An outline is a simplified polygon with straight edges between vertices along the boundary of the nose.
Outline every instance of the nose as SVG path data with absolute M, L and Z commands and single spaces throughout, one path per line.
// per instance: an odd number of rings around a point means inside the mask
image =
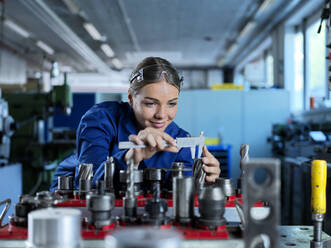
M 165 119 L 166 115 L 166 107 L 164 106 L 159 106 L 155 114 L 155 118 L 158 119 Z

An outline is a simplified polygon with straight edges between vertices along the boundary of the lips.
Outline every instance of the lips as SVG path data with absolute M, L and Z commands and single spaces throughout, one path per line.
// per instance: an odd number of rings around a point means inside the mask
M 151 121 L 152 126 L 155 128 L 163 128 L 166 124 L 166 122 L 153 122 Z

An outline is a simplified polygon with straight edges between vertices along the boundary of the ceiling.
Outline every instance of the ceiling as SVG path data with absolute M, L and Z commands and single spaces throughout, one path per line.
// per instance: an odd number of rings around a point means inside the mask
M 167 58 L 176 66 L 180 68 L 218 68 L 222 65 L 227 64 L 234 65 L 239 58 L 240 49 L 234 54 L 229 54 L 229 49 L 235 41 L 243 49 L 253 41 L 257 35 L 263 32 L 279 13 L 285 11 L 286 6 L 290 5 L 287 0 L 271 0 L 271 5 L 266 11 L 259 13 L 259 8 L 264 0 L 92 0 L 5 0 L 4 13 L 5 18 L 14 22 L 30 34 L 26 39 L 3 24 L 3 38 L 2 46 L 14 50 L 37 66 L 45 65 L 44 60 L 56 60 L 63 66 L 70 67 L 72 71 L 81 72 L 97 72 L 105 74 L 123 69 L 131 69 L 142 59 L 147 56 L 159 56 Z M 108 44 L 114 52 L 115 56 L 123 66 L 119 67 L 114 64 L 113 58 L 108 57 L 99 47 L 104 43 Z M 102 36 L 100 40 L 94 40 L 88 32 L 83 28 L 83 23 L 92 23 Z M 237 36 L 249 20 L 253 20 L 258 24 L 240 41 Z M 35 44 L 40 40 L 50 46 L 54 51 L 53 56 L 46 53 Z M 300 1 L 301 0 L 291 0 L 293 9 Z

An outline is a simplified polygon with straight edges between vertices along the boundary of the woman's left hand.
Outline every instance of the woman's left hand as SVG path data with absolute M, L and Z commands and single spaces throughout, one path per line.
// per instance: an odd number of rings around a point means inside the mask
M 206 178 L 206 182 L 215 182 L 215 179 L 219 177 L 221 171 L 219 162 L 207 149 L 205 145 L 203 148 L 203 154 L 202 161 L 205 166 L 203 166 L 203 170 L 207 173 Z

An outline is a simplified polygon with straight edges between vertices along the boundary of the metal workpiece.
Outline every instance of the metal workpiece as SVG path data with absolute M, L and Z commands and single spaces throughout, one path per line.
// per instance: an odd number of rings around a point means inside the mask
M 88 180 L 92 180 L 93 174 L 93 164 L 79 164 L 78 177 L 79 179 Z
M 220 185 L 214 184 L 215 185 L 210 185 L 203 188 L 200 192 L 198 196 L 200 217 L 198 218 L 197 222 L 202 225 L 207 226 L 210 228 L 215 228 L 218 226 L 226 225 L 226 221 L 224 217 L 225 209 L 226 198 Z
M 35 198 L 34 198 L 36 202 L 37 206 L 37 208 L 43 208 L 52 207 L 54 204 L 54 202 L 56 199 L 52 194 L 50 191 L 40 191 L 42 192 L 37 192 Z
M 205 183 L 206 172 L 203 169 L 204 165 L 201 158 L 196 158 L 198 159 L 194 159 L 193 169 L 193 175 L 195 183 L 195 187 L 197 192 L 201 192 L 199 191 L 204 187 Z
M 98 229 L 101 229 L 103 226 L 112 224 L 112 219 L 111 212 L 114 208 L 115 204 L 115 197 L 113 193 L 105 193 L 104 185 L 104 181 L 98 181 L 97 184 L 97 192 L 95 193 L 91 192 L 86 195 L 86 206 L 89 212 L 88 223 Z
M 194 215 L 194 198 L 195 190 L 194 181 L 193 177 L 176 177 L 174 178 L 173 179 L 173 218 L 177 221 L 181 223 L 187 223 L 191 221 L 193 219 Z
M 312 217 L 314 228 L 313 233 L 313 240 L 311 240 L 310 247 L 313 248 L 323 248 L 324 246 L 325 240 L 322 240 L 322 227 L 324 218 L 324 214 L 314 213 L 313 212 Z
M 73 184 L 73 176 L 59 176 L 58 179 L 58 189 L 54 192 L 57 194 L 64 196 L 71 196 L 72 198 L 73 194 L 74 187 Z
M 136 196 L 144 194 L 143 193 L 143 189 L 142 191 L 141 184 L 143 183 L 144 179 L 144 174 L 143 170 L 141 170 L 133 169 L 133 182 L 134 192 Z M 128 171 L 129 170 L 120 170 L 119 176 L 120 184 L 120 195 L 124 195 L 127 190 Z
M 171 166 L 171 176 L 172 178 L 177 177 L 184 177 L 184 170 L 185 166 L 183 162 L 173 162 Z
M 242 182 L 245 172 L 242 163 L 248 161 L 249 159 L 249 145 L 247 144 L 242 144 L 240 147 L 240 164 L 241 174 L 237 181 L 237 193 L 240 194 L 242 193 Z
M 74 194 L 79 196 L 81 199 L 85 199 L 87 193 L 92 191 L 92 187 L 93 171 L 93 164 L 81 164 L 80 163 L 78 172 L 79 186 L 79 190 L 74 192 Z
M 127 190 L 124 198 L 123 199 L 124 216 L 123 217 L 124 221 L 129 222 L 133 222 L 136 220 L 137 214 L 137 200 L 134 187 L 135 177 L 134 161 L 135 160 L 131 159 L 127 162 L 127 168 L 128 168 L 126 172 L 127 176 L 126 177 L 126 182 Z
M 165 172 L 163 169 L 155 168 L 147 168 L 144 172 L 146 180 L 151 184 L 152 192 L 152 199 L 147 201 L 145 207 L 146 212 L 142 217 L 142 222 L 147 224 L 158 225 L 162 225 L 167 224 L 169 218 L 165 216 L 168 208 L 166 199 L 161 199 L 161 190 L 160 185 L 161 181 L 165 178 Z
M 250 159 L 247 161 L 243 161 L 243 168 L 245 172 L 243 180 L 244 211 L 246 222 L 244 240 L 245 238 L 245 247 L 256 247 L 257 244 L 262 242 L 271 246 L 269 247 L 279 247 L 279 233 L 280 211 L 280 160 L 268 158 L 261 158 L 257 159 Z M 253 206 L 257 201 L 268 202 L 269 211 L 263 216 L 257 216 L 253 210 Z M 259 175 L 263 175 L 263 179 L 259 179 Z
M 178 248 L 182 247 L 182 239 L 180 235 L 174 230 L 169 229 L 165 230 L 166 229 L 142 228 L 127 228 L 115 232 L 111 235 L 107 236 L 105 239 L 105 247 L 108 248 Z
M 215 184 L 218 185 L 220 185 L 226 197 L 232 196 L 235 195 L 235 190 L 232 179 L 230 178 L 218 178 L 215 180 Z
M 28 239 L 26 243 L 27 248 L 77 248 L 81 247 L 81 214 L 80 210 L 69 208 L 49 208 L 32 211 L 28 216 Z
M 150 181 L 162 181 L 165 177 L 165 170 L 158 168 L 147 168 L 144 170 L 144 174 L 145 180 Z
M 25 227 L 27 227 L 27 222 L 28 214 L 32 211 L 37 209 L 37 202 L 32 196 L 28 195 L 21 195 L 19 199 L 19 201 L 15 206 L 15 210 L 13 215 L 9 217 L 11 223 L 12 222 L 16 224 L 14 225 Z
M 105 187 L 105 191 L 110 193 L 114 193 L 114 181 L 115 167 L 115 163 L 113 157 L 107 157 L 107 159 L 105 163 L 104 164 L 104 175 Z

